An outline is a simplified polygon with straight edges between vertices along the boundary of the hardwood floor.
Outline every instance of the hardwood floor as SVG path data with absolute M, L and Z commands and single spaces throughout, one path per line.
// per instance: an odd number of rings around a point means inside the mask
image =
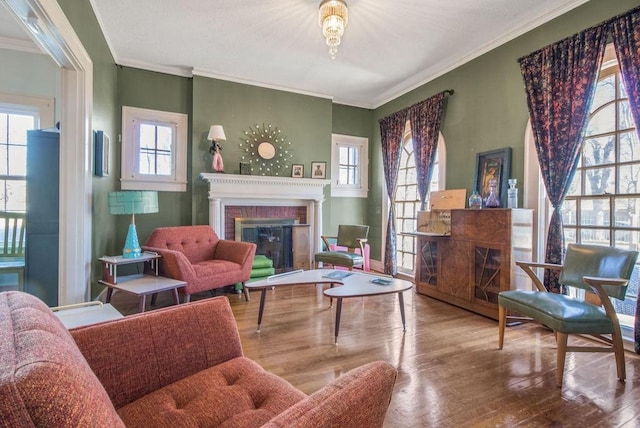
M 613 353 L 574 353 L 568 355 L 563 389 L 555 387 L 556 352 L 553 333 L 532 323 L 508 328 L 505 334 L 505 348 L 501 351 L 497 350 L 498 322 L 409 291 L 404 293 L 408 332 L 403 334 L 397 296 L 393 295 L 344 300 L 338 346 L 333 345 L 335 307 L 330 309 L 328 300 L 313 286 L 294 286 L 269 290 L 261 332 L 255 332 L 260 294 L 252 291 L 250 303 L 245 302 L 242 295 L 227 294 L 237 320 L 245 355 L 259 363 L 267 370 L 281 376 L 306 393 L 312 393 L 347 371 L 367 362 L 380 359 L 395 364 L 399 372 L 384 427 L 585 427 L 640 427 L 640 356 L 630 352 L 626 354 L 627 381 L 623 384 L 617 380 Z M 124 293 L 116 293 L 111 301 L 123 314 L 138 312 L 138 300 Z M 158 297 L 158 306 L 171 305 L 170 293 Z M 192 299 L 211 297 L 208 292 Z

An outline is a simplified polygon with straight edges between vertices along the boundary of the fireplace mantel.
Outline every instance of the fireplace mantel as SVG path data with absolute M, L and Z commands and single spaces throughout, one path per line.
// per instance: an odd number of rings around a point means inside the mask
M 242 175 L 220 173 L 202 173 L 199 177 L 208 182 L 209 190 L 208 194 L 209 204 L 209 223 L 219 236 L 225 238 L 224 217 L 225 205 L 280 206 L 307 206 L 307 221 L 311 225 L 312 247 L 314 251 L 320 251 L 321 247 L 322 221 L 322 203 L 324 199 L 324 187 L 331 182 L 325 179 L 316 179 L 264 176 Z

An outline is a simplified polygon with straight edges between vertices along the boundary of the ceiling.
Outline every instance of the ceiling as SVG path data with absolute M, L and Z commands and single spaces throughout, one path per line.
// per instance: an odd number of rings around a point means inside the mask
M 318 24 L 318 0 L 90 0 L 115 60 L 118 64 L 185 76 L 199 75 L 329 98 L 338 103 L 370 108 L 375 108 L 528 31 L 588 1 L 582 0 L 348 0 L 349 22 L 336 57 L 332 61 Z M 0 43 L 3 48 L 8 41 L 30 39 L 4 9 L 0 7 Z

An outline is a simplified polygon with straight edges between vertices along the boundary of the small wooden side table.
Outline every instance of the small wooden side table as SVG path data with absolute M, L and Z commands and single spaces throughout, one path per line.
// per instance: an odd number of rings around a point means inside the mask
M 146 296 L 153 295 L 152 304 L 155 302 L 155 296 L 158 292 L 165 291 L 172 291 L 175 304 L 179 304 L 178 288 L 186 286 L 186 282 L 158 276 L 158 260 L 162 257 L 155 253 L 148 253 L 144 252 L 139 258 L 125 258 L 121 256 L 106 256 L 99 258 L 103 266 L 103 278 L 99 282 L 107 287 L 106 303 L 110 303 L 111 298 L 114 290 L 119 290 L 134 294 L 140 298 L 140 312 L 144 312 L 146 304 Z M 118 267 L 135 263 L 149 263 L 155 275 L 138 274 L 122 276 L 118 277 L 117 271 Z

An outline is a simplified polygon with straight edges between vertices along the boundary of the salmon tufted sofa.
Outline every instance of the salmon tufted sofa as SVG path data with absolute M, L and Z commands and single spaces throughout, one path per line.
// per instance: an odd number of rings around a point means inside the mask
M 0 292 L 0 425 L 15 427 L 267 427 L 381 427 L 389 404 L 397 370 L 386 362 L 373 362 L 351 370 L 320 390 L 308 396 L 281 378 L 268 372 L 243 355 L 236 323 L 227 298 L 219 297 L 157 310 L 68 331 L 48 307 L 36 297 L 20 292 Z
M 185 281 L 187 285 L 178 290 L 184 297 L 184 301 L 189 302 L 192 294 L 219 288 L 242 282 L 246 300 L 249 301 L 249 293 L 244 284 L 250 277 L 256 245 L 252 243 L 220 239 L 212 228 L 207 225 L 164 227 L 154 229 L 142 247 L 143 251 L 152 251 L 161 255 L 160 265 L 160 275 L 170 278 Z

